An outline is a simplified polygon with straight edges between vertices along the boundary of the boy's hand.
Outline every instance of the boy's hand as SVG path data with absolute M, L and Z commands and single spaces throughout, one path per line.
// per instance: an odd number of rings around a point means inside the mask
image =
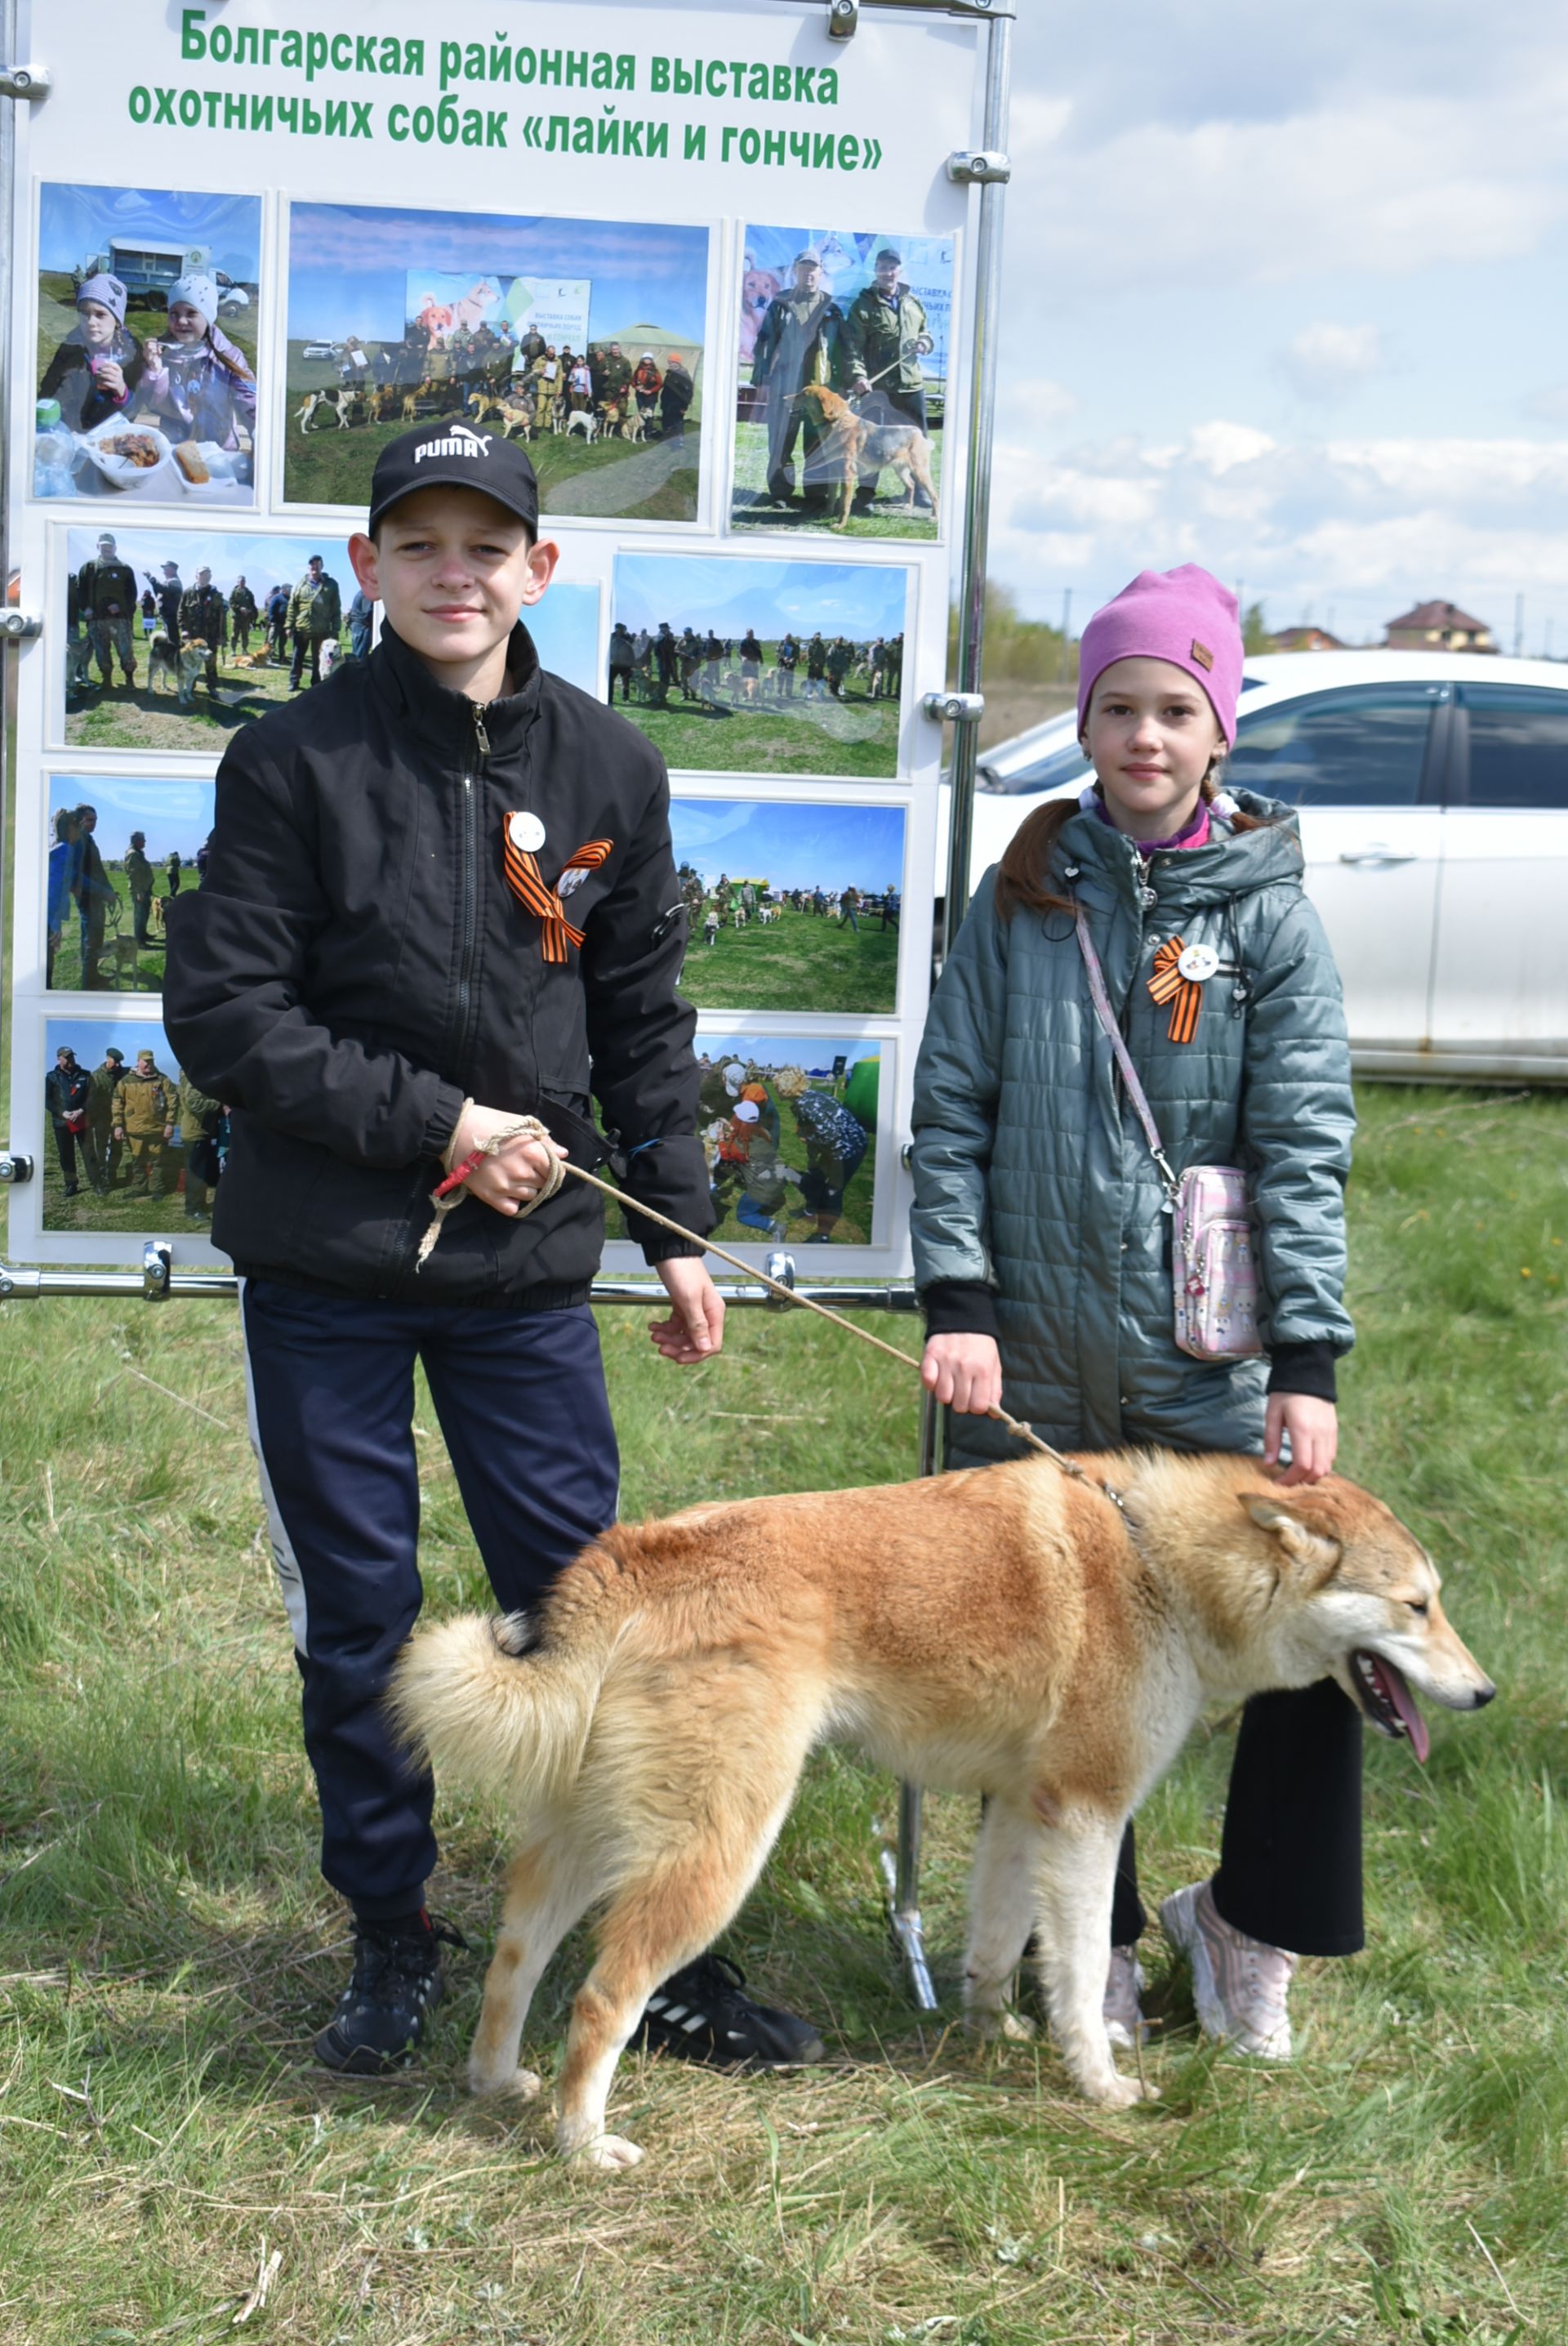
M 940 1404 L 950 1405 L 960 1413 L 984 1414 L 1001 1403 L 1003 1380 L 999 1352 L 995 1338 L 977 1333 L 936 1334 L 927 1340 L 921 1362 L 921 1381 Z
M 511 1217 L 535 1198 L 548 1180 L 553 1159 L 560 1153 L 548 1139 L 536 1140 L 519 1136 L 483 1160 L 466 1180 L 465 1189 L 494 1210 Z M 492 1109 L 474 1103 L 465 1109 L 456 1128 L 451 1148 L 451 1163 L 455 1168 L 494 1134 L 517 1122 L 515 1112 Z
M 1284 1433 L 1290 1436 L 1291 1464 L 1278 1478 L 1282 1487 L 1318 1482 L 1332 1470 L 1339 1438 L 1336 1404 L 1311 1395 L 1281 1392 L 1268 1396 L 1266 1415 L 1264 1463 L 1269 1466 L 1278 1464 Z
M 688 1257 L 667 1260 L 656 1267 L 674 1308 L 669 1320 L 649 1323 L 650 1341 L 664 1358 L 680 1364 L 692 1364 L 717 1354 L 721 1348 L 725 1308 L 701 1258 Z

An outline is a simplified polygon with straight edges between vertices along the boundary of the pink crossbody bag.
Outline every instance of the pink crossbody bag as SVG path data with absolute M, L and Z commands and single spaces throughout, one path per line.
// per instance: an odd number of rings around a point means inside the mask
M 1169 1163 L 1153 1115 L 1112 1009 L 1100 964 L 1081 907 L 1075 912 L 1075 928 L 1095 1012 L 1111 1045 L 1116 1063 L 1165 1188 L 1165 1210 L 1173 1216 L 1173 1290 L 1175 1341 L 1179 1350 L 1200 1362 L 1223 1362 L 1257 1356 L 1263 1350 L 1257 1329 L 1257 1286 L 1251 1204 L 1243 1170 L 1228 1166 L 1197 1166 L 1177 1176 Z

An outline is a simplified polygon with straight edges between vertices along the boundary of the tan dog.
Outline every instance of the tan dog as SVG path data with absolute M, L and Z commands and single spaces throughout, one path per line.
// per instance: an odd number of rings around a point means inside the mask
M 930 467 L 931 444 L 926 434 L 911 423 L 882 423 L 861 416 L 846 400 L 823 385 L 810 384 L 794 395 L 798 403 L 814 413 L 826 436 L 814 461 L 837 473 L 841 483 L 841 505 L 837 527 L 843 527 L 850 518 L 854 495 L 864 474 L 873 479 L 882 468 L 891 467 L 906 484 L 905 511 L 914 511 L 917 488 L 930 498 L 934 521 L 937 495 Z
M 990 1797 L 974 1868 L 966 1996 L 972 2018 L 993 2028 L 1031 1931 L 1036 1932 L 1054 2033 L 1072 2078 L 1087 2098 L 1116 2108 L 1138 2099 L 1139 2085 L 1115 2072 L 1102 2014 L 1116 1854 L 1126 1819 L 1174 1761 L 1202 1707 L 1334 1678 L 1375 1725 L 1426 1754 L 1426 1730 L 1410 1688 L 1456 1710 L 1481 1707 L 1495 1690 L 1443 1617 L 1431 1558 L 1382 1504 L 1344 1479 L 1282 1491 L 1253 1458 L 1115 1453 L 1081 1463 L 1122 1494 L 1125 1514 L 1098 1491 L 1035 1459 L 885 1488 L 755 1500 L 607 1531 L 564 1572 L 535 1615 L 497 1623 L 472 1615 L 417 1632 L 400 1662 L 392 1703 L 403 1730 L 440 1770 L 504 1793 L 517 1807 L 522 1834 L 468 2068 L 473 2091 L 533 2093 L 540 2081 L 515 2065 L 530 1999 L 558 1942 L 590 1907 L 602 1906 L 596 1964 L 575 1997 L 557 2095 L 559 2148 L 605 2168 L 634 2164 L 641 2152 L 604 2127 L 613 2070 L 650 1993 L 720 1933 L 759 1875 L 813 1745 L 839 1738 L 907 1781 Z

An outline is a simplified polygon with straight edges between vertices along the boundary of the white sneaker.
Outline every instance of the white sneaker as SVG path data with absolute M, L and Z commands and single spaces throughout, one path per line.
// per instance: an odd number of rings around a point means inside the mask
M 1142 2015 L 1140 1997 L 1145 1981 L 1134 1946 L 1112 1947 L 1103 2009 L 1107 2036 L 1114 2046 L 1132 2051 L 1146 2035 L 1146 2025 Z
M 1287 1996 L 1298 1963 L 1297 1955 L 1252 1939 L 1223 1921 L 1215 1906 L 1209 1882 L 1173 1892 L 1160 1906 L 1160 1922 L 1169 1942 L 1190 1957 L 1195 2006 L 1203 2032 L 1212 2039 L 1264 2060 L 1287 2061 L 1292 2057 L 1292 2039 Z

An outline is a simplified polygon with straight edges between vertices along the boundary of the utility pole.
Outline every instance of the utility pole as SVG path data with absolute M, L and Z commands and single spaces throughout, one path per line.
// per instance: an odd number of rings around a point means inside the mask
M 1056 663 L 1056 678 L 1058 684 L 1064 680 L 1066 673 L 1073 590 L 1070 586 L 1064 589 L 1061 627 L 1061 637 Z
M 1515 658 L 1522 656 L 1524 634 L 1523 612 L 1524 608 L 1524 597 L 1522 591 L 1515 595 L 1512 651 Z
M 1552 658 L 1553 620 L 1549 616 L 1545 622 L 1543 657 L 1549 661 Z

